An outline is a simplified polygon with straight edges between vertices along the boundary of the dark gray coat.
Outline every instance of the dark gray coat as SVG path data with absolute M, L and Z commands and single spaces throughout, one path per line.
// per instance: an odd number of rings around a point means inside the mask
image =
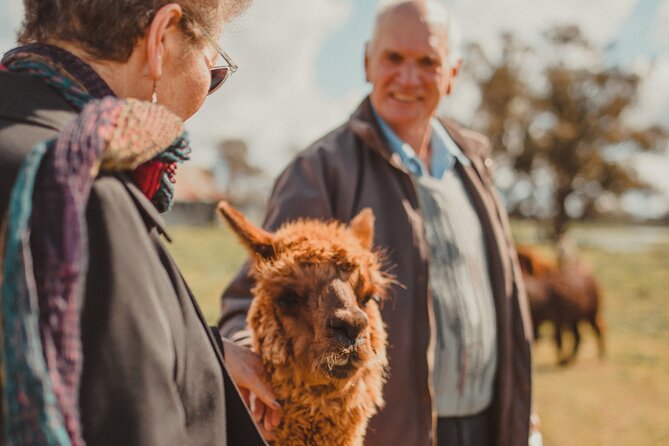
M 86 213 L 89 242 L 89 265 L 81 319 L 83 351 L 83 367 L 80 398 L 80 411 L 85 442 L 90 445 L 248 445 L 263 444 L 226 375 L 221 351 L 182 276 L 162 242 L 161 236 L 169 240 L 162 219 L 154 207 L 125 175 L 100 176 L 93 185 Z M 11 187 L 23 158 L 37 142 L 55 137 L 60 129 L 77 115 L 58 95 L 39 81 L 22 75 L 0 72 L 0 210 L 5 213 Z

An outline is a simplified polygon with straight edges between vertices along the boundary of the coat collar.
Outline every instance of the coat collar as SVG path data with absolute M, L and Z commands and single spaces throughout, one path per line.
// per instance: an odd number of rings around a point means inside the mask
M 122 183 L 131 196 L 142 218 L 148 229 L 156 228 L 161 235 L 164 236 L 167 241 L 171 243 L 172 239 L 167 231 L 165 222 L 164 220 L 156 208 L 125 173 L 120 173 L 116 175 Z
M 366 97 L 352 115 L 347 125 L 358 137 L 376 152 L 396 167 L 408 173 L 400 161 L 398 156 L 394 154 L 385 138 L 377 121 L 374 117 L 369 97 Z M 489 142 L 483 135 L 464 129 L 452 119 L 438 117 L 440 122 L 451 137 L 468 159 L 485 158 L 488 165 L 490 147 Z
M 20 74 L 0 71 L 0 96 L 2 100 L 0 104 L 0 118 L 29 124 L 58 131 L 76 118 L 77 114 L 67 102 L 57 95 L 43 82 L 31 77 Z M 35 103 L 44 104 L 39 107 L 34 107 Z

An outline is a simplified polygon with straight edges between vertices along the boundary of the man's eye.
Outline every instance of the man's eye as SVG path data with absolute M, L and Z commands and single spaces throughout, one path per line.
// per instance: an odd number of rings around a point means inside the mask
M 419 65 L 426 68 L 432 68 L 437 66 L 439 62 L 435 59 L 427 57 L 426 57 L 424 58 L 419 59 Z
M 396 53 L 388 53 L 386 57 L 388 61 L 392 62 L 393 63 L 400 63 L 403 61 L 403 57 L 400 54 Z

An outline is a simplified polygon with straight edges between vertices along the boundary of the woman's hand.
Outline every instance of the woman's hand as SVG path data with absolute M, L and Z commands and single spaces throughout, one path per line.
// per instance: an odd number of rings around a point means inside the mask
M 240 346 L 229 340 L 223 338 L 224 353 L 226 365 L 235 384 L 239 387 L 242 397 L 249 408 L 264 437 L 268 440 L 273 440 L 273 429 L 280 423 L 280 411 L 281 407 L 268 384 L 269 380 L 261 362 L 259 355 L 244 347 Z

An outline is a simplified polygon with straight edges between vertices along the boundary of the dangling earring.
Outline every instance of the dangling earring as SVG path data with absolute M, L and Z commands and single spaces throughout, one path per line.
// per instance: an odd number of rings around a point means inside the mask
M 154 79 L 152 93 L 151 97 L 151 101 L 153 104 L 157 104 L 158 101 L 156 89 L 156 82 Z

